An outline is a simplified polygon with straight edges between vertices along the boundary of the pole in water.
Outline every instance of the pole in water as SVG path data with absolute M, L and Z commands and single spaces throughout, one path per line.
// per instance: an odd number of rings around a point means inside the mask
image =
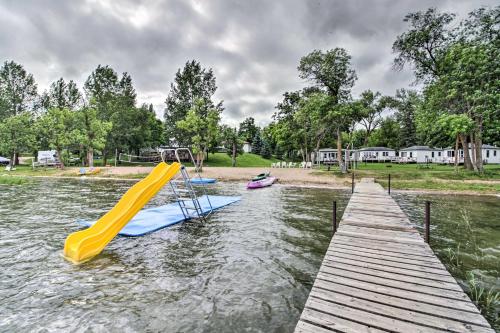
M 351 187 L 351 192 L 354 193 L 354 189 L 355 185 L 354 184 L 354 180 L 355 176 L 354 175 L 354 171 L 352 174 L 351 185 L 352 189 Z
M 389 172 L 388 177 L 388 193 L 390 196 L 391 190 L 391 175 Z
M 430 201 L 426 201 L 425 204 L 425 215 L 424 238 L 426 243 L 429 243 L 430 235 Z
M 337 229 L 337 202 L 335 201 L 333 201 L 333 233 L 334 235 Z

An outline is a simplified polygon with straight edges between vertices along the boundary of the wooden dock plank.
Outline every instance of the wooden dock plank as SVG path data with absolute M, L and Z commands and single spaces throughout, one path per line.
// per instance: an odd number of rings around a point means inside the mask
M 478 313 L 474 313 L 442 307 L 430 304 L 425 304 L 415 301 L 387 295 L 382 295 L 375 292 L 368 291 L 333 283 L 328 283 L 319 280 L 310 293 L 315 293 L 317 297 L 321 298 L 323 294 L 327 297 L 335 297 L 336 294 L 354 297 L 356 298 L 388 305 L 429 315 L 434 317 L 451 319 L 466 324 L 468 323 L 480 326 L 487 326 L 488 324 L 484 318 Z M 431 322 L 437 319 L 435 318 L 430 318 Z
M 388 305 L 388 299 L 380 299 L 380 303 L 339 293 L 334 293 L 324 290 L 312 289 L 311 296 L 317 299 L 338 304 L 348 304 L 351 309 L 353 308 L 362 311 L 370 310 L 368 312 L 390 318 L 403 320 L 408 323 L 424 326 L 435 329 L 456 332 L 460 332 L 467 329 L 471 332 L 487 332 L 488 328 L 481 325 L 467 323 L 454 319 L 439 317 L 434 314 L 423 313 L 410 310 L 397 306 Z
M 468 301 L 468 298 L 465 296 L 460 299 L 445 297 L 446 293 L 434 291 L 427 293 L 423 291 L 423 288 L 419 288 L 420 286 L 408 284 L 394 284 L 394 286 L 390 286 L 383 284 L 379 284 L 375 278 L 375 280 L 371 279 L 361 280 L 354 279 L 352 275 L 340 276 L 342 275 L 333 275 L 320 271 L 316 277 L 327 282 L 338 283 L 348 286 L 355 287 L 362 290 L 373 291 L 383 294 L 396 296 L 400 298 L 409 299 L 417 301 L 455 309 L 477 313 L 478 311 L 474 304 Z
M 304 333 L 321 332 L 481 332 L 494 332 L 488 323 L 425 242 L 398 205 L 380 186 L 369 179 L 364 179 L 356 185 L 355 191 L 345 209 L 343 217 L 327 251 L 295 331 Z
M 357 278 L 359 279 L 365 275 L 380 278 L 379 284 L 384 282 L 388 285 L 394 285 L 394 281 L 399 282 L 406 282 L 418 285 L 421 290 L 425 292 L 426 288 L 422 288 L 422 286 L 433 288 L 428 290 L 433 290 L 437 288 L 446 291 L 448 294 L 451 291 L 456 291 L 458 295 L 462 295 L 462 289 L 455 283 L 451 283 L 433 280 L 400 274 L 396 274 L 389 272 L 367 268 L 365 267 L 346 264 L 339 262 L 335 262 L 330 265 L 322 265 L 323 271 L 328 272 L 332 272 L 332 274 L 341 274 L 347 272 L 358 274 L 363 274 Z M 452 292 L 450 297 L 454 295 Z M 460 297 L 454 297 L 459 299 Z
M 386 251 L 378 248 L 362 247 L 350 244 L 348 244 L 336 241 L 333 245 L 337 248 L 345 250 L 351 250 L 361 254 L 375 254 L 382 255 L 386 258 L 391 259 L 399 259 L 403 260 L 408 263 L 414 263 L 420 265 L 430 265 L 434 267 L 439 267 L 444 268 L 441 262 L 431 257 L 422 257 L 416 256 L 412 254 L 399 253 L 390 251 Z M 331 254 L 335 254 L 337 251 L 330 249 Z

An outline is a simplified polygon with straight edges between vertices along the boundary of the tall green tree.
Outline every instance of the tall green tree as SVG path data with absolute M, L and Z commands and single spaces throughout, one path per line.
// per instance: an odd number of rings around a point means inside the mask
M 50 87 L 48 92 L 45 92 L 42 96 L 42 106 L 47 110 L 51 108 L 66 109 L 75 110 L 82 102 L 82 96 L 75 82 L 72 80 L 66 83 L 64 79 L 61 78 L 56 81 L 52 83 Z
M 207 153 L 210 143 L 218 136 L 220 116 L 220 110 L 212 106 L 210 102 L 202 98 L 198 98 L 195 102 L 194 106 L 189 110 L 185 118 L 177 122 L 177 126 L 185 131 L 191 137 L 192 143 L 192 149 L 196 156 L 197 168 L 201 170 L 203 166 L 203 162 Z
M 239 127 L 238 132 L 241 138 L 245 141 L 251 143 L 249 144 L 253 144 L 253 140 L 259 131 L 259 128 L 255 125 L 255 121 L 253 117 L 246 117 L 239 125 Z
M 87 164 L 89 167 L 93 167 L 93 159 L 94 151 L 104 149 L 107 136 L 112 127 L 112 123 L 99 119 L 97 108 L 85 106 L 76 113 L 76 119 L 78 126 L 77 139 L 87 153 Z
M 407 64 L 413 66 L 417 80 L 430 80 L 441 75 L 443 71 L 441 64 L 441 59 L 449 46 L 453 42 L 455 33 L 450 27 L 450 23 L 454 20 L 455 14 L 438 12 L 436 8 L 429 8 L 428 10 L 410 13 L 406 15 L 403 21 L 409 23 L 409 29 L 405 32 L 397 37 L 392 48 L 397 57 L 393 60 L 395 69 L 400 70 L 404 68 Z
M 314 93 L 306 93 L 302 98 L 299 104 L 299 108 L 294 116 L 298 131 L 296 134 L 301 145 L 301 151 L 303 151 L 303 155 L 304 161 L 308 162 L 311 161 L 311 154 L 313 151 L 317 154 L 320 147 L 321 143 L 329 131 L 330 127 L 327 119 L 332 106 L 332 101 L 330 96 L 323 92 L 316 92 Z
M 37 87 L 33 75 L 27 72 L 22 65 L 18 64 L 13 61 L 5 61 L 0 70 L 0 121 L 11 116 L 16 116 L 26 112 L 33 112 L 35 106 L 38 98 L 37 91 Z
M 263 131 L 265 137 L 264 140 L 270 144 L 271 142 L 276 143 L 271 147 L 271 151 L 275 151 L 278 147 L 286 152 L 287 155 L 299 147 L 299 138 L 298 134 L 299 126 L 294 115 L 298 112 L 300 106 L 302 91 L 295 91 L 293 92 L 285 92 L 283 95 L 283 101 L 278 103 L 276 107 L 276 111 L 273 115 L 273 119 L 275 122 Z M 305 160 L 304 152 L 303 154 L 302 152 L 304 160 Z
M 77 120 L 76 113 L 66 108 L 51 108 L 36 121 L 36 129 L 39 135 L 48 143 L 50 148 L 56 150 L 61 162 L 61 168 L 64 168 L 64 160 L 62 159 L 63 153 L 62 155 L 63 150 L 69 147 L 70 145 L 78 143 L 79 135 L 77 128 Z
M 378 146 L 387 147 L 398 150 L 403 147 L 400 146 L 401 139 L 400 138 L 401 134 L 401 130 L 398 121 L 392 117 L 386 117 L 381 121 L 378 129 L 376 129 L 370 137 L 368 143 L 369 146 Z
M 252 140 L 252 153 L 259 155 L 261 154 L 262 147 L 263 143 L 261 135 L 260 130 L 256 132 L 256 133 Z
M 216 79 L 211 68 L 207 69 L 202 67 L 198 61 L 193 60 L 187 62 L 182 70 L 180 68 L 176 73 L 174 81 L 171 85 L 169 94 L 165 102 L 166 106 L 164 115 L 165 127 L 165 137 L 167 142 L 181 146 L 191 145 L 192 141 L 186 129 L 177 126 L 178 122 L 186 118 L 189 111 L 194 107 L 197 100 L 201 99 L 205 100 L 209 108 L 213 108 L 218 109 L 219 113 L 223 111 L 222 102 L 216 103 L 212 100 L 217 88 L 216 83 Z
M 229 156 L 231 156 L 231 161 L 232 167 L 236 167 L 236 160 L 237 156 L 243 153 L 243 141 L 238 132 L 237 128 L 232 128 L 224 124 L 221 128 L 222 139 L 225 147 Z
M 113 115 L 117 110 L 118 105 L 117 101 L 120 89 L 120 82 L 118 75 L 114 69 L 107 65 L 106 66 L 98 65 L 96 69 L 89 75 L 84 85 L 84 90 L 92 108 L 96 110 L 98 119 L 104 122 L 110 122 Z M 104 146 L 102 147 L 103 163 L 107 163 L 107 152 L 112 149 L 111 145 L 112 139 L 112 128 L 106 133 L 110 136 L 105 139 Z
M 33 118 L 27 111 L 19 114 L 10 116 L 4 119 L 0 123 L 0 151 L 6 153 L 10 158 L 10 167 L 16 165 L 17 157 L 20 152 L 31 150 L 35 145 L 35 131 L 33 130 L 34 122 Z
M 440 116 L 440 117 L 436 125 L 447 135 L 451 138 L 455 140 L 455 148 L 454 152 L 455 160 L 455 168 L 458 169 L 458 151 L 459 147 L 460 137 L 469 134 L 474 128 L 474 121 L 467 116 L 463 114 L 444 114 Z M 464 158 L 468 153 L 468 148 L 466 145 L 463 149 L 464 153 Z M 470 160 L 464 159 L 464 163 L 471 163 Z M 469 168 L 472 166 L 468 166 Z
M 351 57 L 344 48 L 336 48 L 325 52 L 316 50 L 301 58 L 298 68 L 300 78 L 309 80 L 317 87 L 326 91 L 330 98 L 332 107 L 329 117 L 336 132 L 338 156 L 342 157 L 342 131 L 347 125 L 347 117 L 341 112 L 349 112 L 352 108 L 339 105 L 349 100 L 352 87 L 357 78 L 354 70 L 351 66 Z M 342 172 L 347 172 L 342 158 L 339 158 L 339 162 Z
M 149 106 L 145 105 L 138 108 L 131 106 L 125 107 L 113 114 L 110 120 L 113 124 L 111 133 L 109 135 L 111 139 L 110 145 L 121 151 L 133 152 L 135 154 L 139 155 L 142 148 L 157 147 L 162 143 L 163 135 L 163 125 L 161 121 L 157 119 L 154 113 L 149 110 Z
M 499 48 L 494 45 L 470 43 L 456 43 L 450 48 L 445 57 L 446 72 L 434 84 L 434 89 L 428 91 L 434 94 L 427 97 L 438 101 L 444 111 L 450 114 L 462 114 L 474 120 L 475 128 L 469 135 L 461 134 L 460 140 L 464 149 L 464 160 L 467 169 L 483 172 L 481 149 L 483 140 L 483 132 L 484 124 L 500 117 L 500 71 L 499 66 L 500 53 Z M 469 156 L 468 145 L 469 141 L 472 146 L 472 156 Z
M 404 89 L 398 89 L 394 97 L 388 99 L 387 107 L 395 110 L 395 119 L 399 123 L 400 129 L 400 140 L 399 147 L 409 147 L 417 144 L 416 117 L 417 111 L 422 101 L 420 96 L 416 91 Z
M 367 91 L 362 92 L 359 102 L 361 109 L 361 117 L 360 124 L 365 130 L 366 135 L 364 141 L 364 145 L 367 145 L 368 139 L 372 133 L 379 125 L 382 120 L 381 114 L 387 104 L 387 99 L 382 96 L 380 92 L 374 92 L 370 90 L 365 90 Z
M 500 5 L 492 9 L 482 9 L 472 12 L 467 20 L 463 21 L 458 28 L 451 28 L 450 24 L 454 18 L 453 14 L 438 12 L 432 8 L 424 12 L 411 13 L 406 18 L 411 26 L 409 31 L 399 36 L 392 49 L 398 54 L 394 64 L 400 68 L 408 61 L 414 66 L 417 79 L 424 79 L 427 84 L 425 88 L 425 104 L 434 106 L 434 110 L 427 105 L 422 108 L 437 120 L 442 113 L 451 114 L 462 114 L 474 120 L 476 128 L 468 135 L 459 135 L 464 151 L 465 167 L 482 172 L 482 151 L 483 133 L 493 133 L 498 132 L 497 128 L 484 129 L 492 124 L 497 127 L 499 104 L 499 55 Z M 472 153 L 469 157 L 469 143 L 471 144 Z

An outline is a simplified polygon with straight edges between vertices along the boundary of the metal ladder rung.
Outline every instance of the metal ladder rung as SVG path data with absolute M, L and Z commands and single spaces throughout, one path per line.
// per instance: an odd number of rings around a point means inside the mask
M 182 189 L 176 188 L 176 190 L 174 191 L 181 193 L 190 193 L 192 192 L 188 189 Z

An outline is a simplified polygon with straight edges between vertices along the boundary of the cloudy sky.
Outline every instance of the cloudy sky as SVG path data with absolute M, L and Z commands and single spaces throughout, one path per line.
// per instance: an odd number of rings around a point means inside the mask
M 224 122 L 234 124 L 251 115 L 262 125 L 269 122 L 275 106 L 285 91 L 300 89 L 308 83 L 298 79 L 297 67 L 300 57 L 315 49 L 346 48 L 353 58 L 353 64 L 359 78 L 353 90 L 354 97 L 367 88 L 392 95 L 397 88 L 409 86 L 413 80 L 411 71 L 395 72 L 391 69 L 392 58 L 391 47 L 395 37 L 407 29 L 402 17 L 410 11 L 423 10 L 431 6 L 465 16 L 467 12 L 482 5 L 493 6 L 496 0 L 449 0 L 435 1 L 375 0 L 371 1 L 353 0 L 256 0 L 226 1 L 220 0 L 124 1 L 102 0 L 75 1 L 55 0 L 1 0 L 0 5 L 0 61 L 13 60 L 24 65 L 29 72 L 33 73 L 41 92 L 59 77 L 75 80 L 81 88 L 89 73 L 99 64 L 108 64 L 119 72 L 128 71 L 132 76 L 140 102 L 153 103 L 159 116 L 163 115 L 164 101 L 175 73 L 187 60 L 197 59 L 206 67 L 212 67 L 217 78 L 218 90 L 216 98 L 225 102 Z

